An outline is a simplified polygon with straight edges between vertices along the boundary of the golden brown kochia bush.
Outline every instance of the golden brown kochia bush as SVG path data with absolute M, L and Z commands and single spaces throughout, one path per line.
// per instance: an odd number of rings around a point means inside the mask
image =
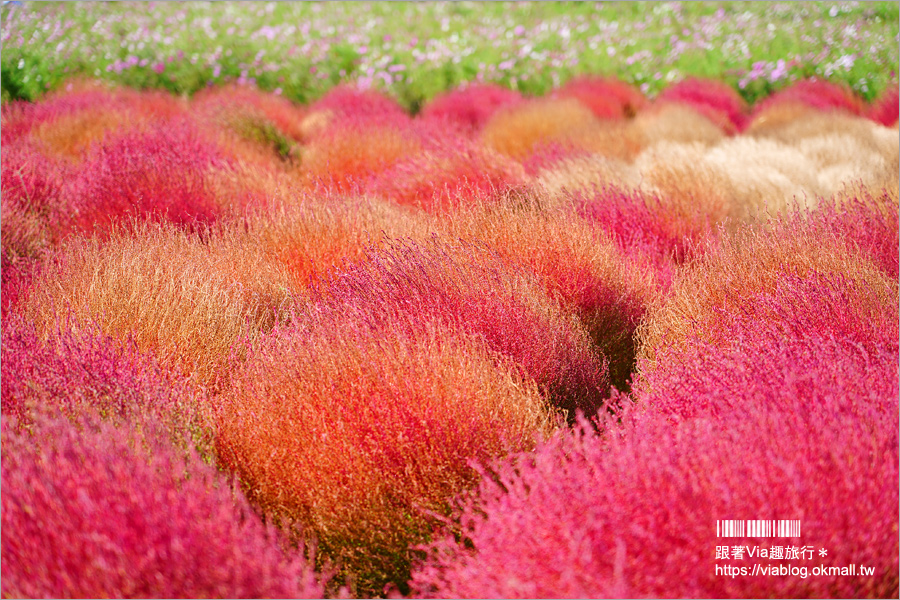
M 68 114 L 62 115 L 55 119 L 40 123 L 30 133 L 31 138 L 47 155 L 72 161 L 80 161 L 93 144 L 103 142 L 107 137 L 121 134 L 124 131 L 140 130 L 142 125 L 140 115 L 134 110 L 129 110 L 123 107 L 113 108 L 101 106 L 88 108 Z
M 304 193 L 302 184 L 294 173 L 252 162 L 232 162 L 215 166 L 209 169 L 206 175 L 206 183 L 214 202 L 228 218 L 243 217 L 252 212 L 266 210 L 267 207 L 284 202 L 288 202 Z
M 730 183 L 735 212 L 739 217 L 754 216 L 764 211 L 770 215 L 779 214 L 796 203 L 814 207 L 817 197 L 823 194 L 818 178 L 816 165 L 793 148 L 775 141 L 740 136 L 728 139 L 706 152 L 704 159 L 706 164 L 724 175 Z
M 386 238 L 408 238 L 425 240 L 433 229 L 419 213 L 392 203 L 364 196 L 312 195 L 306 191 L 281 198 L 257 209 L 249 211 L 245 219 L 247 236 L 257 240 L 266 257 L 286 272 L 290 289 L 300 291 L 330 271 L 339 268 L 345 263 L 364 259 L 367 248 L 381 245 Z
M 827 112 L 806 108 L 783 114 L 778 114 L 762 119 L 765 113 L 747 130 L 746 135 L 751 137 L 772 139 L 792 146 L 807 138 L 834 135 L 847 135 L 855 138 L 875 151 L 882 152 L 887 151 L 891 145 L 891 141 L 897 138 L 896 131 L 873 122 L 865 118 L 839 112 Z
M 865 184 L 871 184 L 879 179 L 888 165 L 884 158 L 876 151 L 856 137 L 848 134 L 828 134 L 800 139 L 795 146 L 799 152 L 809 159 L 817 168 L 817 176 L 824 196 L 830 196 L 851 182 L 861 182 Z M 892 167 L 896 173 L 896 162 Z
M 642 191 L 653 193 L 685 214 L 695 213 L 714 224 L 728 220 L 733 226 L 742 220 L 778 214 L 797 204 L 812 206 L 824 192 L 815 164 L 793 148 L 775 141 L 738 135 L 708 149 L 698 144 L 657 144 L 640 155 L 635 164 L 643 176 Z
M 774 289 L 779 280 L 792 277 L 804 278 L 812 275 L 843 278 L 856 292 L 849 305 L 860 315 L 884 313 L 877 308 L 898 303 L 898 283 L 886 275 L 870 258 L 859 252 L 853 239 L 847 239 L 826 222 L 807 221 L 803 214 L 797 213 L 772 221 L 768 227 L 747 226 L 720 241 L 719 246 L 687 267 L 677 280 L 669 297 L 653 306 L 638 331 L 638 364 L 641 371 L 653 369 L 660 352 L 678 352 L 692 337 L 705 343 L 726 345 L 733 342 L 719 324 L 731 314 L 753 314 L 755 309 L 748 297 Z M 896 340 L 897 322 L 882 323 L 885 328 L 893 328 Z M 770 319 L 776 317 L 760 313 L 757 318 Z
M 627 128 L 626 124 L 611 121 L 605 122 L 595 117 L 591 110 L 573 98 L 560 99 L 539 99 L 521 103 L 498 112 L 486 123 L 481 133 L 481 140 L 487 147 L 519 161 L 524 161 L 537 151 L 553 146 L 569 147 L 591 151 L 619 158 L 632 157 L 638 148 L 625 134 Z
M 414 553 L 411 547 L 427 540 L 440 515 L 450 512 L 450 500 L 479 479 L 470 461 L 482 462 L 510 452 L 528 450 L 552 429 L 551 413 L 533 381 L 523 377 L 515 366 L 489 349 L 484 340 L 440 328 L 411 333 L 384 322 L 379 328 L 348 315 L 311 315 L 293 328 L 275 331 L 262 341 L 244 364 L 235 365 L 234 386 L 215 400 L 216 441 L 221 464 L 237 473 L 250 499 L 263 508 L 302 527 L 303 535 L 317 540 L 320 556 L 339 565 L 358 596 L 382 595 L 386 584 L 405 587 Z
M 717 224 L 729 219 L 734 220 L 740 212 L 734 201 L 730 182 L 726 174 L 705 162 L 706 148 L 700 143 L 682 144 L 661 142 L 643 151 L 633 163 L 641 176 L 640 192 L 658 197 L 661 206 L 670 214 L 673 221 L 686 223 L 688 230 L 698 230 L 704 223 Z
M 757 137 L 766 137 L 772 135 L 776 135 L 779 130 L 793 122 L 823 114 L 820 110 L 799 102 L 792 101 L 777 103 L 755 111 L 751 119 L 742 134 Z
M 542 283 L 551 294 L 558 294 L 579 317 L 597 348 L 609 362 L 611 384 L 623 390 L 632 372 L 634 357 L 634 332 L 647 306 L 656 295 L 658 286 L 650 266 L 638 257 L 624 253 L 609 235 L 572 211 L 504 205 L 498 205 L 457 212 L 445 227 L 451 239 L 459 238 L 484 244 L 508 261 L 519 263 L 539 276 Z
M 830 195 L 849 183 L 862 181 L 865 185 L 876 186 L 890 185 L 896 180 L 898 148 L 900 141 L 895 130 L 882 126 L 867 119 L 842 113 L 808 112 L 794 119 L 755 133 L 754 137 L 778 141 L 797 150 L 804 156 L 812 161 L 817 169 L 823 195 Z
M 106 241 L 77 237 L 45 261 L 21 310 L 24 317 L 34 321 L 40 333 L 48 333 L 60 318 L 70 318 L 75 326 L 96 323 L 102 333 L 120 338 L 132 336 L 140 350 L 154 353 L 163 365 L 180 370 L 203 384 L 214 383 L 237 341 L 271 328 L 290 303 L 287 274 L 269 261 L 259 243 L 236 229 L 216 228 L 195 236 L 163 223 L 135 225 L 133 234 L 114 231 Z
M 640 144 L 643 149 L 661 142 L 684 143 L 699 143 L 706 146 L 713 146 L 725 138 L 722 129 L 701 113 L 689 106 L 673 103 L 658 103 L 638 114 L 630 124 L 631 134 Z
M 579 154 L 560 158 L 538 169 L 534 178 L 534 185 L 542 191 L 544 200 L 550 205 L 565 204 L 566 193 L 589 192 L 611 186 L 625 190 L 633 190 L 638 188 L 640 183 L 640 173 L 633 165 L 624 161 L 599 154 Z
M 371 178 L 389 169 L 401 160 L 415 155 L 422 151 L 422 143 L 407 122 L 387 122 L 370 118 L 347 118 L 333 124 L 318 135 L 300 151 L 300 163 L 297 171 L 301 180 L 307 188 L 345 193 L 363 191 Z

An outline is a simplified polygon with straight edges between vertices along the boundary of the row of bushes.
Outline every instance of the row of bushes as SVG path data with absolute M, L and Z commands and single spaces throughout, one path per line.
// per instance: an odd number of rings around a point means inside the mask
M 2 179 L 3 595 L 313 596 L 396 592 L 427 596 L 875 596 L 897 594 L 897 135 L 821 82 L 805 84 L 755 110 L 705 111 L 729 94 L 712 82 L 695 82 L 648 106 L 621 83 L 594 80 L 543 99 L 505 98 L 492 88 L 468 88 L 412 119 L 383 96 L 343 89 L 305 109 L 246 88 L 215 89 L 190 101 L 82 84 L 38 104 L 4 106 Z M 811 544 L 828 549 L 829 563 L 875 565 L 873 578 L 723 579 L 712 576 L 716 518 L 802 518 Z

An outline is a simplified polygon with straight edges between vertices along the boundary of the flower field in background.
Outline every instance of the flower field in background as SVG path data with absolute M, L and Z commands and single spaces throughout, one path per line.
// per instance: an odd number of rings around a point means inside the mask
M 749 3 L 679 4 L 355 5 L 339 19 L 326 4 L 134 4 L 131 15 L 115 6 L 4 4 L 0 200 L 2 527 L 3 597 L 898 597 L 898 498 L 900 147 L 895 4 L 769 3 L 766 14 Z M 800 519 L 803 535 L 786 538 L 717 537 L 717 520 Z M 816 554 L 760 558 L 738 550 L 776 545 Z M 806 567 L 809 576 L 739 573 L 754 568 Z M 829 569 L 851 564 L 872 570 L 850 576 Z
M 35 99 L 71 76 L 98 77 L 136 87 L 162 88 L 181 94 L 228 82 L 251 83 L 302 103 L 317 99 L 339 82 L 390 92 L 407 108 L 421 108 L 428 100 L 465 82 L 492 83 L 528 94 L 542 95 L 578 75 L 603 73 L 632 83 L 650 96 L 691 75 L 724 80 L 751 102 L 801 79 L 816 76 L 846 83 L 868 100 L 896 81 L 900 62 L 898 5 L 894 2 L 547 2 L 470 2 L 384 3 L 228 2 L 186 2 L 63 3 L 5 2 L 2 10 L 2 97 Z

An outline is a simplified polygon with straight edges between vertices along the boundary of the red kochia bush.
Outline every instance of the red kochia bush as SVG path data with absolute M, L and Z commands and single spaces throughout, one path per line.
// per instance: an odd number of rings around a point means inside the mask
M 302 139 L 301 125 L 305 109 L 280 96 L 249 86 L 229 85 L 198 92 L 192 99 L 192 109 L 214 114 L 231 112 L 240 117 L 252 116 L 262 118 L 274 125 L 278 131 L 287 135 L 294 140 Z
M 559 296 L 565 306 L 575 313 L 584 326 L 597 349 L 608 361 L 610 384 L 621 390 L 626 388 L 634 366 L 634 333 L 647 306 L 656 295 L 657 288 L 650 261 L 640 253 L 622 252 L 607 234 L 569 210 L 540 207 L 545 197 L 534 193 L 531 206 L 519 199 L 496 205 L 483 205 L 471 210 L 458 210 L 444 228 L 451 239 L 478 240 L 504 258 L 535 274 L 548 292 Z
M 361 318 L 375 324 L 388 319 L 403 330 L 415 331 L 430 325 L 449 327 L 484 339 L 489 348 L 513 360 L 549 394 L 551 400 L 573 416 L 576 408 L 591 414 L 602 406 L 609 391 L 608 362 L 592 350 L 588 334 L 576 317 L 563 309 L 532 276 L 485 250 L 470 246 L 452 246 L 435 241 L 428 245 L 397 241 L 391 248 L 372 252 L 368 261 L 337 275 L 323 291 L 322 310 L 365 315 Z
M 897 87 L 891 86 L 885 90 L 876 102 L 870 108 L 868 114 L 869 118 L 880 124 L 887 126 L 896 126 L 900 117 L 900 96 Z
M 648 105 L 648 101 L 638 89 L 631 85 L 619 80 L 611 78 L 580 77 L 571 80 L 554 92 L 555 97 L 566 98 L 574 98 L 593 112 L 596 117 L 603 119 L 616 119 L 630 118 Z
M 90 90 L 80 90 L 74 93 L 62 94 L 49 98 L 37 103 L 30 103 L 21 101 L 13 102 L 3 106 L 2 113 L 2 145 L 17 141 L 40 125 L 60 117 L 89 111 L 98 105 L 103 106 L 121 108 L 122 102 L 107 90 L 97 89 Z
M 676 267 L 690 259 L 703 248 L 701 241 L 710 239 L 714 232 L 714 227 L 707 216 L 699 212 L 693 214 L 668 205 L 656 196 L 609 186 L 589 192 L 582 192 L 575 195 L 576 210 L 596 227 L 607 232 L 620 248 L 630 255 L 643 255 L 650 259 L 656 270 L 661 291 L 668 290 L 674 278 Z
M 349 86 L 338 86 L 328 91 L 325 95 L 310 106 L 310 112 L 330 110 L 333 114 L 344 116 L 369 117 L 380 118 L 390 116 L 394 117 L 406 114 L 402 107 L 393 99 L 377 91 L 357 89 Z
M 385 585 L 405 586 L 413 554 L 408 546 L 426 541 L 436 522 L 435 515 L 449 513 L 449 500 L 478 481 L 470 463 L 529 449 L 550 431 L 550 410 L 536 385 L 479 339 L 438 327 L 405 332 L 388 318 L 375 323 L 361 315 L 312 310 L 291 326 L 260 339 L 247 361 L 235 365 L 232 388 L 216 398 L 216 441 L 220 465 L 236 472 L 254 503 L 303 526 L 303 535 L 316 538 L 321 555 L 339 564 L 354 593 L 364 597 L 383 594 Z
M 758 115 L 775 105 L 782 103 L 799 103 L 823 111 L 841 110 L 856 115 L 862 114 L 864 110 L 864 103 L 847 85 L 821 80 L 804 80 L 795 83 L 769 97 L 756 105 L 753 111 L 754 115 Z
M 76 426 L 64 419 L 40 419 L 31 433 L 10 425 L 4 415 L 2 438 L 2 512 L 3 596 L 16 597 L 322 597 L 324 587 L 302 556 L 284 551 L 274 533 L 260 522 L 248 505 L 215 470 L 195 456 L 185 462 L 184 456 L 145 432 L 139 437 L 107 424 L 83 422 Z
M 430 546 L 430 559 L 413 572 L 413 593 L 441 597 L 892 597 L 898 593 L 898 403 L 897 350 L 883 347 L 864 357 L 851 341 L 822 335 L 793 340 L 780 332 L 754 346 L 727 353 L 710 353 L 706 361 L 687 368 L 703 378 L 704 384 L 673 390 L 692 403 L 717 406 L 717 417 L 689 419 L 673 425 L 671 413 L 655 412 L 627 417 L 620 433 L 602 439 L 585 423 L 529 455 L 496 466 L 496 474 L 483 479 L 477 496 L 462 504 L 456 537 L 447 537 Z M 803 537 L 790 539 L 716 538 L 718 519 L 800 519 Z M 788 561 L 763 558 L 715 559 L 717 546 L 812 547 L 814 557 Z M 715 568 L 758 565 L 764 566 L 806 567 L 809 576 L 725 576 Z M 814 566 L 844 566 L 853 563 L 875 568 L 872 577 L 811 574 Z
M 432 211 L 451 209 L 483 201 L 494 203 L 524 187 L 526 180 L 525 172 L 520 164 L 504 156 L 473 143 L 467 143 L 462 140 L 454 140 L 436 144 L 424 151 L 404 158 L 394 165 L 376 176 L 367 187 L 369 191 L 399 204 L 421 208 Z
M 300 127 L 300 132 L 304 140 L 311 141 L 316 139 L 334 125 L 341 126 L 346 119 L 360 120 L 383 125 L 405 126 L 412 119 L 395 100 L 379 92 L 372 90 L 362 90 L 347 86 L 337 86 L 311 105 Z
M 70 208 L 66 206 L 61 193 L 73 169 L 63 162 L 44 155 L 37 146 L 26 141 L 4 144 L 2 151 L 2 165 L 0 169 L 0 201 L 3 213 L 0 223 L 4 261 L 15 262 L 20 259 L 34 257 L 40 249 L 58 240 L 62 232 L 68 227 Z
M 99 83 L 87 82 L 68 83 L 61 91 L 50 94 L 37 103 L 14 102 L 4 106 L 2 110 L 2 144 L 4 145 L 40 131 L 44 127 L 51 131 L 58 122 L 65 128 L 70 124 L 65 122 L 70 119 L 76 121 L 83 117 L 89 117 L 81 126 L 96 133 L 100 130 L 120 127 L 124 124 L 133 125 L 135 121 L 148 121 L 173 118 L 184 110 L 180 100 L 164 92 L 138 91 L 122 88 L 111 88 Z M 100 123 L 90 123 L 91 119 Z M 111 115 L 116 115 L 111 119 L 107 119 Z
M 748 121 L 748 107 L 746 103 L 736 91 L 726 84 L 715 80 L 693 78 L 689 78 L 666 88 L 657 98 L 657 103 L 664 103 L 669 102 L 686 104 L 708 118 L 730 135 L 742 131 Z
M 900 234 L 900 215 L 896 201 L 885 191 L 870 190 L 862 188 L 840 201 L 823 202 L 809 215 L 812 227 L 823 235 L 834 236 L 855 246 L 861 253 L 872 261 L 895 281 L 900 273 L 897 239 Z
M 803 279 L 821 277 L 839 283 L 846 290 L 845 309 L 862 322 L 878 316 L 878 326 L 897 335 L 896 305 L 898 292 L 896 279 L 892 279 L 867 256 L 866 235 L 859 236 L 861 243 L 844 234 L 848 229 L 824 226 L 800 211 L 767 221 L 766 227 L 747 226 L 717 237 L 714 244 L 706 242 L 703 254 L 684 266 L 665 301 L 650 308 L 638 331 L 639 347 L 639 377 L 664 364 L 658 360 L 661 355 L 689 351 L 697 339 L 727 349 L 733 342 L 733 335 L 725 325 L 736 315 L 748 314 L 761 323 L 769 318 L 780 322 L 782 309 L 763 311 L 753 300 L 761 293 L 776 289 L 780 282 L 793 278 Z
M 477 133 L 493 114 L 499 109 L 522 101 L 521 93 L 493 84 L 474 84 L 438 95 L 427 103 L 418 118 L 428 121 L 435 121 L 457 127 L 461 133 L 470 134 Z
M 344 116 L 320 131 L 303 150 L 299 172 L 302 181 L 308 186 L 319 191 L 346 193 L 363 191 L 371 184 L 373 179 L 396 165 L 399 161 L 422 154 L 422 138 L 408 119 L 377 118 L 370 116 Z
M 188 227 L 216 222 L 221 210 L 215 201 L 215 195 L 209 176 L 209 170 L 224 163 L 216 146 L 206 141 L 185 122 L 173 122 L 146 133 L 135 133 L 99 147 L 87 157 L 76 176 L 67 189 L 76 229 L 86 232 L 107 230 L 112 224 L 134 217 L 169 222 Z

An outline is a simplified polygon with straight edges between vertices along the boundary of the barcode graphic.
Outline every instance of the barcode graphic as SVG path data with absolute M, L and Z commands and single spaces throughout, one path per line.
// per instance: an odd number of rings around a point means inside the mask
M 756 537 L 760 538 L 771 537 L 800 537 L 801 520 L 716 520 L 717 537 Z

